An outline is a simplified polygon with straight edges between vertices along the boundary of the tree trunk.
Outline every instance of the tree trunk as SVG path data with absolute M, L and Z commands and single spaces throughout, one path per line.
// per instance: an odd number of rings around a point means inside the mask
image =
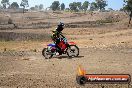
M 131 24 L 132 12 L 131 12 L 129 16 L 129 26 Z
M 129 17 L 129 24 L 131 24 L 131 17 Z
M 23 13 L 23 15 L 25 11 L 24 10 L 25 10 L 25 6 L 23 6 Z
M 3 8 L 6 9 L 6 4 L 3 4 Z

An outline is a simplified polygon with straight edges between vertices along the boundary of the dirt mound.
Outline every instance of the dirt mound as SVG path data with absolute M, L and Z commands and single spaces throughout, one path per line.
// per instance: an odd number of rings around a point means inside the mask
M 120 12 L 92 12 L 94 13 L 88 12 L 85 13 L 81 12 L 76 13 L 72 12 L 74 13 L 68 12 L 41 12 L 37 11 L 39 12 L 26 12 L 25 14 L 19 13 L 7 13 L 5 14 L 10 15 L 11 20 L 14 22 L 19 29 L 27 29 L 34 28 L 32 29 L 46 28 L 50 28 L 57 25 L 59 21 L 60 22 L 61 21 L 69 25 L 66 26 L 69 28 L 78 28 L 76 27 L 82 28 L 95 27 L 102 26 L 102 24 L 112 23 L 114 24 L 116 22 L 122 21 L 122 20 L 127 18 L 128 16 L 124 14 L 126 13 Z M 10 17 L 2 16 L 1 17 L 0 19 L 3 20 L 0 22 L 7 22 L 6 25 L 8 22 L 8 18 Z M 2 29 L 6 28 L 4 29 L 10 29 L 12 28 L 13 30 L 12 26 L 8 27 L 2 26 L 0 28 Z M 1 15 L 3 14 L 0 14 Z
M 67 24 L 66 25 L 67 28 L 83 28 L 94 27 L 98 27 L 104 25 L 99 23 L 100 22 L 94 21 L 85 21 L 83 22 L 75 22 Z
M 20 52 L 16 51 L 18 52 L 11 50 L 8 51 L 0 52 L 0 56 L 28 56 L 28 53 L 24 51 L 18 51 Z
M 0 24 L 8 24 L 8 21 L 10 17 L 10 15 L 4 14 L 0 14 Z
M 50 39 L 50 35 L 48 34 L 41 34 L 27 33 L 22 33 L 8 32 L 0 32 L 0 40 L 9 41 L 15 41 L 15 40 L 19 41 L 32 40 L 49 40 Z

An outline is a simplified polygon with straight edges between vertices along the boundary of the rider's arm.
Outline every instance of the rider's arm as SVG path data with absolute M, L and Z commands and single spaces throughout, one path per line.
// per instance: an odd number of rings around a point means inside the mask
M 65 35 L 64 37 L 62 33 L 59 34 L 64 38 L 65 38 Z

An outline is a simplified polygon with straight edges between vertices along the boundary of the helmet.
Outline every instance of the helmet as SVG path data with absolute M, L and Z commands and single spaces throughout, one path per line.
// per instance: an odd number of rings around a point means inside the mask
M 63 24 L 65 23 L 60 22 L 58 25 L 57 31 L 60 32 L 63 30 L 65 25 Z
M 57 25 L 60 26 L 64 26 L 64 23 L 61 22 Z

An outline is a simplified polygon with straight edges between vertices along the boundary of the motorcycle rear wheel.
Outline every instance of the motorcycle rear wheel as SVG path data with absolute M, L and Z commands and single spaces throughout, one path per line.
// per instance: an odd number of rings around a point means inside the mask
M 47 48 L 45 48 L 42 50 L 42 54 L 45 58 L 46 59 L 50 59 L 54 56 L 53 55 Z

